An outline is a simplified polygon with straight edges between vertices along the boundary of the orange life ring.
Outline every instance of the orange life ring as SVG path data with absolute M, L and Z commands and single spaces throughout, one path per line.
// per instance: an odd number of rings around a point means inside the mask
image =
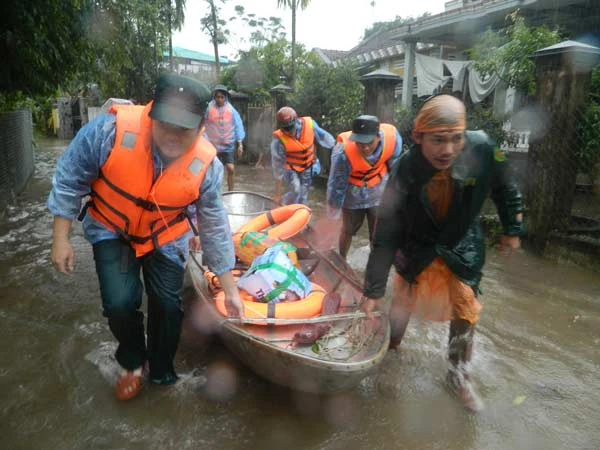
M 309 222 L 311 217 L 311 210 L 306 205 L 300 204 L 291 204 L 271 210 L 256 217 L 249 222 L 243 225 L 236 231 L 241 233 L 249 231 L 262 231 L 276 224 L 266 232 L 269 237 L 278 238 L 284 240 L 289 238 L 295 235 L 305 228 Z
M 251 295 L 244 291 L 239 289 L 240 298 L 244 304 L 244 317 L 249 318 L 270 318 L 293 319 L 300 319 L 313 317 L 321 313 L 323 301 L 326 291 L 320 286 L 315 283 L 311 283 L 311 291 L 308 296 L 300 300 L 291 302 L 269 303 L 256 302 Z M 225 292 L 222 290 L 214 295 L 215 305 L 220 314 L 224 316 L 228 316 L 225 304 Z
M 213 292 L 222 289 L 220 282 L 217 275 L 213 272 L 206 269 L 203 275 L 209 288 Z M 240 278 L 242 274 L 242 270 L 238 269 L 234 269 L 230 271 L 234 277 L 236 281 Z

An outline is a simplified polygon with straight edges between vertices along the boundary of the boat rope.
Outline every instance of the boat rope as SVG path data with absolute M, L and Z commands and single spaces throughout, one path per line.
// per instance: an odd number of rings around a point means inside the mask
M 333 329 L 317 340 L 311 349 L 321 357 L 339 361 L 348 361 L 370 343 L 374 336 L 376 331 L 370 320 L 365 320 L 361 317 L 356 317 L 344 328 Z

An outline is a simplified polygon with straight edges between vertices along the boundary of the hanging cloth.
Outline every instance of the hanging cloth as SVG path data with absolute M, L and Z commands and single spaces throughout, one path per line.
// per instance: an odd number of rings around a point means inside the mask
M 444 69 L 443 64 L 443 60 L 436 58 L 416 53 L 415 56 L 415 66 L 417 78 L 417 96 L 420 97 L 430 95 L 432 95 L 437 88 L 445 83 L 449 77 L 443 75 Z
M 500 79 L 497 74 L 492 74 L 494 75 L 483 77 L 473 66 L 469 67 L 468 82 L 470 96 L 473 103 L 476 104 L 480 103 L 486 98 L 493 93 Z

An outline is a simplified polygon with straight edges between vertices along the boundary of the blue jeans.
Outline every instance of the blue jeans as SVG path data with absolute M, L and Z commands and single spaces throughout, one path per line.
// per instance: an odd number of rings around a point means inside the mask
M 99 241 L 93 245 L 94 258 L 102 296 L 103 315 L 108 318 L 109 327 L 119 344 L 115 355 L 119 364 L 127 370 L 134 370 L 148 361 L 151 381 L 161 384 L 173 384 L 177 379 L 173 363 L 179 341 L 183 314 L 180 295 L 183 283 L 184 269 L 157 251 L 155 251 L 136 259 L 134 251 L 126 242 L 118 239 Z M 143 288 L 140 276 L 140 270 L 143 274 L 148 300 L 147 343 L 144 331 L 144 314 L 139 310 L 142 304 Z

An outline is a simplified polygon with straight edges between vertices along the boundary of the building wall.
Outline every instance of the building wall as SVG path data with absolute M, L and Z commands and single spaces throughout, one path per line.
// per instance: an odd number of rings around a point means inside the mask
M 192 76 L 210 85 L 215 84 L 217 80 L 215 64 L 211 62 L 190 60 L 191 59 L 174 58 L 174 70 L 181 75 Z M 165 69 L 169 68 L 168 59 L 160 65 Z

